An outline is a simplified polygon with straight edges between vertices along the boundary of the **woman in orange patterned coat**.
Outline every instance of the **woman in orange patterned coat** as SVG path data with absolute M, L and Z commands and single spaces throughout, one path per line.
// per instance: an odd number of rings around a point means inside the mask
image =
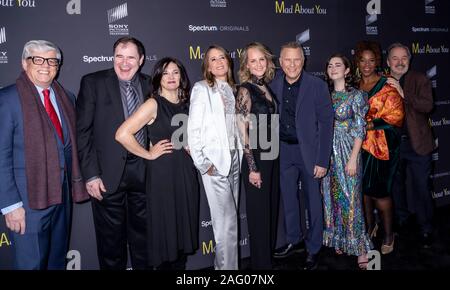
M 371 238 L 375 236 L 378 228 L 374 218 L 374 207 L 378 210 L 383 224 L 384 234 L 381 250 L 381 254 L 387 254 L 392 252 L 394 248 L 393 217 L 393 209 L 391 193 L 393 179 L 399 160 L 400 130 L 403 121 L 404 113 L 402 99 L 397 90 L 388 84 L 386 78 L 377 73 L 377 69 L 381 64 L 381 50 L 377 43 L 368 41 L 358 42 L 355 54 L 355 61 L 360 74 L 359 89 L 367 92 L 369 100 L 369 110 L 366 116 L 367 126 L 367 134 L 362 146 L 363 170 L 363 185 L 365 212 L 368 231 Z

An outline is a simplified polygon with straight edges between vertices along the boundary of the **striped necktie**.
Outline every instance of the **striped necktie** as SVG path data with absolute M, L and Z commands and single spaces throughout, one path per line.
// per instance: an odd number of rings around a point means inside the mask
M 127 81 L 126 84 L 126 96 L 127 108 L 129 116 L 130 116 L 136 111 L 139 106 L 139 101 L 138 96 L 135 90 L 132 85 L 131 81 Z M 137 140 L 141 146 L 145 147 L 145 141 L 143 128 L 135 134 L 136 141 Z

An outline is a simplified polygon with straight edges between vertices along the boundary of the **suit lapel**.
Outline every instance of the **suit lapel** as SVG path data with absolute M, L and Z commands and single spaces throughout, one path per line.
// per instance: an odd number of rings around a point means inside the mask
M 115 116 L 120 116 L 122 122 L 123 121 L 125 120 L 124 111 L 122 100 L 120 92 L 120 88 L 118 79 L 114 71 L 110 69 L 110 73 L 108 77 L 105 81 L 108 94 L 107 94 L 110 98 L 116 112 Z
M 415 88 L 410 87 L 410 84 L 414 84 L 415 82 L 411 80 L 411 75 L 408 71 L 404 77 L 403 88 L 404 92 L 407 92 L 403 95 L 405 95 L 405 99 L 407 99 L 407 95 L 408 97 L 410 91 Z
M 282 75 L 277 80 L 273 82 L 273 87 L 274 98 L 278 101 L 279 107 L 279 112 L 281 112 L 283 103 L 282 101 L 283 95 L 282 97 L 283 91 L 283 86 L 284 78 L 284 74 L 280 74 Z
M 144 101 L 145 102 L 148 98 L 150 94 L 150 88 L 149 79 L 148 79 L 143 75 L 139 73 L 140 82 L 143 95 Z
M 302 71 L 302 73 L 298 93 L 296 105 L 296 114 L 298 117 L 301 104 L 307 92 L 307 87 L 308 83 L 306 80 L 307 77 L 305 71 Z

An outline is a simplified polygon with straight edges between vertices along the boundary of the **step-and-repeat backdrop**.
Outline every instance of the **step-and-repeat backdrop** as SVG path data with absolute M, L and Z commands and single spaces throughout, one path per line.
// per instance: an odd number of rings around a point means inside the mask
M 392 43 L 399 41 L 409 46 L 413 55 L 413 68 L 426 73 L 433 83 L 435 107 L 430 120 L 439 147 L 433 155 L 434 169 L 432 176 L 433 188 L 432 193 L 437 206 L 450 203 L 450 166 L 449 145 L 450 141 L 449 22 L 450 1 L 444 0 L 338 0 L 164 0 L 106 0 L 98 1 L 76 0 L 0 0 L 0 88 L 13 83 L 21 70 L 21 56 L 24 43 L 32 39 L 47 39 L 57 44 L 62 50 L 64 59 L 58 79 L 67 88 L 76 94 L 79 89 L 79 81 L 84 74 L 112 67 L 112 46 L 116 39 L 125 35 L 134 36 L 142 41 L 146 49 L 146 61 L 142 71 L 149 74 L 156 60 L 166 56 L 174 56 L 185 64 L 192 83 L 201 79 L 201 61 L 208 46 L 216 42 L 228 49 L 237 70 L 243 47 L 249 42 L 258 41 L 270 47 L 277 59 L 280 45 L 288 41 L 297 41 L 303 44 L 307 60 L 306 69 L 316 75 L 323 76 L 327 57 L 336 52 L 341 52 L 351 57 L 356 42 L 363 39 L 379 41 L 384 50 Z M 68 269 L 97 269 L 95 238 L 90 203 L 74 205 L 70 250 L 68 254 Z M 198 269 L 212 266 L 214 247 L 208 204 L 202 191 L 200 219 L 200 242 L 198 251 L 188 259 L 188 269 Z M 11 269 L 11 241 L 2 218 L 0 218 L 0 269 Z M 241 257 L 248 257 L 249 245 L 245 211 L 245 201 L 242 194 L 240 215 L 241 227 Z M 281 218 L 278 244 L 283 243 L 284 235 Z

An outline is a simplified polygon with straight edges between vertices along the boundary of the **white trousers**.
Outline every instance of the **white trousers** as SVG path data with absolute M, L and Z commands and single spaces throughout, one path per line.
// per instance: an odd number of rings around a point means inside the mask
M 222 176 L 218 174 L 211 176 L 203 173 L 202 178 L 210 210 L 213 231 L 215 239 L 215 258 L 214 265 L 216 270 L 238 270 L 238 216 L 239 184 L 240 165 L 237 151 L 231 151 L 231 158 L 232 162 L 230 172 L 228 176 Z

